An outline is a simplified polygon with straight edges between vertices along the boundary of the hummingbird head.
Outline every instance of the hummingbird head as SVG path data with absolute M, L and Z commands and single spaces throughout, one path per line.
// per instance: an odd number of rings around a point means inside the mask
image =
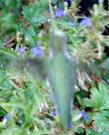
M 53 52 L 57 51 L 55 52 L 60 52 L 60 53 L 66 50 L 67 38 L 64 32 L 63 32 L 59 30 L 53 30 L 51 33 L 51 48 Z

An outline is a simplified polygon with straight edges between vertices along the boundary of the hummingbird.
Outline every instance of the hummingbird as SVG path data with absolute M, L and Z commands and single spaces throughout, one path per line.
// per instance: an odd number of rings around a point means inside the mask
M 74 58 L 71 58 L 70 54 L 68 53 L 67 46 L 67 38 L 64 32 L 60 30 L 56 29 L 55 29 L 50 32 L 50 41 L 51 39 L 50 45 L 50 49 L 49 53 L 50 53 L 48 56 L 44 55 L 42 55 L 42 51 L 38 48 L 40 47 L 36 47 L 32 49 L 32 54 L 36 55 L 34 56 L 36 57 L 30 57 L 28 53 L 24 58 L 20 59 L 17 60 L 17 68 L 21 69 L 22 72 L 24 68 L 25 69 L 30 73 L 28 74 L 32 75 L 35 80 L 39 79 L 40 80 L 48 81 L 49 83 L 50 88 L 55 100 L 54 101 L 57 111 L 59 115 L 59 120 L 63 128 L 71 128 L 71 126 L 72 112 L 71 112 L 73 104 L 74 89 L 76 82 L 76 63 Z
M 67 38 L 63 31 L 57 30 L 53 30 L 51 33 L 51 52 L 50 65 L 51 65 L 48 77 L 48 81 L 49 81 L 52 92 L 54 96 L 55 101 L 54 101 L 57 107 L 57 111 L 59 114 L 59 119 L 62 126 L 63 127 L 67 128 L 71 128 L 71 120 L 72 118 L 71 111 L 73 103 L 74 89 L 76 82 L 76 64 L 75 59 L 71 58 L 67 50 Z

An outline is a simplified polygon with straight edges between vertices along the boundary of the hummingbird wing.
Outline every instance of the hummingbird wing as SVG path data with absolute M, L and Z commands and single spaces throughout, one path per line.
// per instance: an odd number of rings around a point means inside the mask
M 49 67 L 50 66 L 46 63 L 48 62 L 47 59 L 43 58 L 45 59 L 27 59 L 25 64 L 25 68 L 29 74 L 30 74 L 34 77 L 33 78 L 41 80 L 45 80 L 47 76 Z
M 10 65 L 11 69 L 11 72 L 16 72 L 14 73 L 18 72 L 19 74 L 23 74 L 28 75 L 25 73 L 27 73 L 33 77 L 34 79 L 39 80 L 45 80 L 49 70 L 48 57 L 49 56 L 37 57 L 32 57 L 27 54 L 25 57 L 19 57 L 18 59 L 14 59 L 11 63 Z

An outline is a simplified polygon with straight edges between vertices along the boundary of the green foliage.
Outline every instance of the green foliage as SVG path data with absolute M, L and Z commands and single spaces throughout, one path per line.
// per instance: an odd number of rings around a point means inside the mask
M 92 88 L 91 90 L 91 94 L 90 99 L 86 98 L 84 100 L 84 105 L 88 107 L 91 107 L 93 110 L 93 115 L 92 120 L 94 121 L 93 124 L 94 124 L 93 126 L 94 130 L 100 133 L 106 134 L 108 132 L 109 126 L 109 105 L 108 107 L 109 101 L 109 94 L 108 96 L 109 90 L 108 91 L 109 87 L 103 84 L 99 84 L 99 88 L 98 89 L 96 88 Z
M 92 108 L 96 111 L 97 111 L 100 110 L 98 111 L 102 110 L 100 111 L 104 110 L 108 110 L 109 109 L 108 105 L 109 101 L 108 90 L 108 86 L 107 86 L 103 84 L 99 84 L 99 89 L 95 88 L 92 88 L 91 91 L 91 95 L 89 100 L 88 98 L 84 99 L 85 106 L 91 107 Z
M 63 134 L 72 134 L 74 133 L 90 135 L 109 135 L 109 88 L 107 84 L 109 80 L 109 66 L 108 59 L 103 50 L 105 45 L 109 46 L 109 37 L 101 35 L 103 30 L 104 26 L 108 24 L 109 12 L 103 10 L 102 5 L 95 5 L 91 13 L 92 16 L 90 18 L 92 22 L 92 27 L 80 26 L 77 20 L 80 17 L 76 15 L 77 10 L 76 5 L 78 5 L 79 0 L 72 4 L 70 13 L 66 16 L 55 18 L 54 13 L 56 7 L 50 7 L 50 1 L 48 0 L 0 0 L 0 134 L 3 135 L 11 134 L 18 135 L 25 135 L 29 134 L 34 135 L 40 135 L 44 134 L 48 135 Z M 74 108 L 75 114 L 72 119 L 73 127 L 70 131 L 65 131 L 59 128 L 58 124 L 58 116 L 51 115 L 51 112 L 55 111 L 54 107 L 55 107 L 50 98 L 50 93 L 48 88 L 45 83 L 45 82 L 34 79 L 33 77 L 38 78 L 37 72 L 37 68 L 32 68 L 31 64 L 28 67 L 33 76 L 26 76 L 20 69 L 23 61 L 23 68 L 26 68 L 27 59 L 31 58 L 30 51 L 31 48 L 37 45 L 41 45 L 44 51 L 47 56 L 49 55 L 50 45 L 50 40 L 49 36 L 50 30 L 57 28 L 65 32 L 68 37 L 68 50 L 71 56 L 75 56 L 75 58 L 78 64 L 78 68 L 80 75 L 77 79 L 79 80 L 77 85 L 80 90 L 75 93 Z M 90 78 L 90 72 L 95 75 L 99 75 L 100 83 Z M 17 50 L 20 47 L 25 49 L 25 55 L 20 56 Z M 14 66 L 13 62 L 17 57 L 20 62 Z M 63 1 L 59 1 L 59 5 L 64 9 Z M 85 88 L 84 82 L 89 84 L 89 86 L 85 92 Z M 38 71 L 40 71 L 40 62 L 34 66 L 39 67 Z M 68 24 L 70 20 L 74 21 L 73 25 Z M 13 68 L 17 68 L 20 73 L 14 71 Z M 10 117 L 4 121 L 4 116 L 6 119 L 8 115 Z M 13 67 L 8 65 L 12 62 Z M 80 115 L 82 110 L 85 114 Z M 82 86 L 81 86 L 80 82 L 82 82 Z M 12 40 L 14 36 L 14 40 L 10 41 Z M 45 61 L 46 58 L 42 60 Z M 62 65 L 63 70 L 64 65 Z M 77 108 L 77 112 L 75 111 Z
M 2 82 L 0 88 L 2 89 L 0 92 L 1 97 L 0 106 L 4 109 L 1 109 L 2 112 L 5 111 L 5 114 L 9 112 L 13 112 L 12 118 L 8 121 L 7 126 L 8 124 L 11 133 L 13 134 L 17 134 L 21 133 L 22 134 L 26 134 L 29 132 L 31 132 L 31 134 L 39 134 L 42 132 L 46 133 L 47 132 L 46 126 L 41 120 L 38 115 L 40 104 L 42 102 L 44 102 L 45 98 L 49 96 L 46 93 L 43 97 L 41 94 L 41 93 L 40 89 L 31 82 L 29 82 L 21 87 L 22 88 L 13 88 L 13 86 L 11 83 L 11 88 L 9 83 L 7 79 L 7 81 Z M 8 132 L 8 129 L 2 130 L 6 127 L 2 128 L 1 126 L 1 133 L 3 134 Z M 37 126 L 40 128 L 35 131 L 35 128 L 37 128 Z M 6 88 L 7 85 L 7 90 Z M 32 131 L 29 131 L 30 130 Z
M 23 9 L 23 11 L 22 12 L 25 20 L 33 25 L 36 24 L 34 25 L 39 25 L 47 20 L 46 19 L 44 16 L 44 11 L 47 10 L 47 4 L 48 6 L 47 1 L 48 0 L 46 0 L 42 2 L 43 1 L 41 0 L 41 2 L 39 3 L 34 4 L 34 3 L 28 6 L 24 6 Z

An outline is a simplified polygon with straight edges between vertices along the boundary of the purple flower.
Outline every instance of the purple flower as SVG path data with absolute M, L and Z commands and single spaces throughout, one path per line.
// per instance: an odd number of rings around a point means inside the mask
M 80 26 L 83 26 L 92 27 L 92 23 L 90 19 L 89 18 L 85 16 L 81 22 L 80 21 Z
M 67 15 L 63 12 L 65 11 L 60 8 L 58 8 L 55 12 L 55 17 L 62 17 Z
M 7 123 L 7 121 L 11 118 L 12 114 L 13 113 L 9 113 L 3 117 L 2 122 L 3 125 Z
M 89 118 L 86 112 L 85 111 L 81 111 L 80 114 L 82 115 L 83 119 L 87 121 Z
M 43 56 L 44 54 L 44 53 L 40 46 L 37 46 L 31 49 L 32 54 L 36 57 L 40 57 L 39 58 Z
M 52 111 L 51 114 L 53 117 L 57 116 L 58 114 L 58 112 L 56 111 Z

